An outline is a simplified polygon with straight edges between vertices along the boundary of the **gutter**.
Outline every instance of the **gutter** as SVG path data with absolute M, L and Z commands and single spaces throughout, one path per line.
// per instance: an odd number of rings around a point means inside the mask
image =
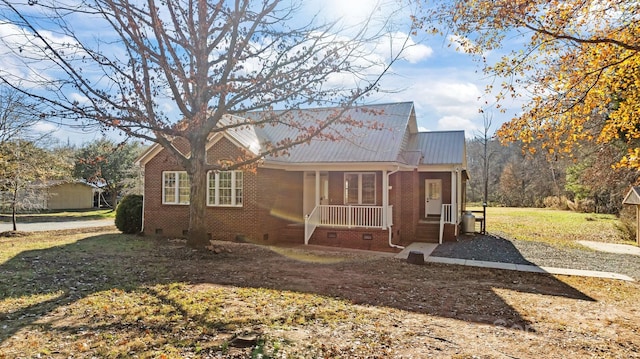
M 392 225 L 388 225 L 388 243 L 391 248 L 393 248 L 404 249 L 405 247 L 398 245 L 392 243 Z M 387 173 L 387 184 L 389 183 L 389 179 L 390 175 L 397 173 L 400 169 L 400 166 L 397 166 L 396 170 Z M 389 191 L 389 188 L 386 188 L 387 192 Z M 388 193 L 387 196 L 388 198 Z

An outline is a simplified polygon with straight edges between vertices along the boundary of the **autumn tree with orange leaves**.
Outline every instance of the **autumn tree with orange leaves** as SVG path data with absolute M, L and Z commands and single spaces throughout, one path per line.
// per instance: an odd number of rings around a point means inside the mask
M 498 107 L 501 100 L 509 96 L 524 100 L 523 112 L 496 131 L 503 141 L 521 141 L 531 151 L 535 151 L 534 142 L 542 140 L 542 148 L 550 154 L 573 156 L 582 144 L 592 142 L 603 144 L 621 142 L 627 149 L 614 161 L 616 167 L 640 169 L 640 20 L 640 2 L 624 0 L 478 0 L 425 1 L 425 17 L 415 19 L 420 26 L 437 19 L 442 27 L 425 29 L 458 36 L 466 52 L 474 52 L 483 63 L 484 71 L 503 81 L 499 89 L 487 88 L 488 92 L 497 93 Z M 483 55 L 503 52 L 507 42 L 516 46 L 514 50 L 507 52 L 496 62 L 491 62 Z
M 0 55 L 8 66 L 0 68 L 0 80 L 48 106 L 49 110 L 42 113 L 42 119 L 66 123 L 99 124 L 102 129 L 117 129 L 130 136 L 158 143 L 171 153 L 186 170 L 191 184 L 189 210 L 189 244 L 196 247 L 208 246 L 205 217 L 208 171 L 229 170 L 250 165 L 269 155 L 282 155 L 289 147 L 305 143 L 317 137 L 335 140 L 335 133 L 327 134 L 325 130 L 336 122 L 361 126 L 337 111 L 324 122 L 298 121 L 286 111 L 308 106 L 328 105 L 346 109 L 377 88 L 381 77 L 402 52 L 396 46 L 388 57 L 375 56 L 373 46 L 389 26 L 383 16 L 371 16 L 363 24 L 341 27 L 313 16 L 300 14 L 300 3 L 278 0 L 251 1 L 247 0 L 151 0 L 140 2 L 124 0 L 63 1 L 31 0 L 20 3 L 2 0 L 0 4 Z M 251 126 L 267 126 L 275 121 L 296 130 L 298 134 L 281 142 L 263 144 L 259 154 L 243 157 L 231 162 L 206 157 L 206 146 L 209 136 L 218 132 Z M 251 110 L 260 110 L 264 117 L 248 120 L 242 115 Z M 91 31 L 77 31 L 74 26 L 88 23 L 92 25 Z M 272 109 L 286 110 L 274 116 Z

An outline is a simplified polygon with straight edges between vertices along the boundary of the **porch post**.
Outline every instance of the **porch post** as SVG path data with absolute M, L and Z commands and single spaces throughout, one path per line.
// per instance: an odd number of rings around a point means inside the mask
M 387 216 L 389 200 L 389 185 L 388 181 L 387 170 L 386 169 L 382 171 L 382 214 L 381 212 L 382 218 L 382 229 L 386 229 L 388 225 L 388 220 Z
M 460 185 L 459 191 L 458 189 L 457 192 L 457 202 L 458 206 L 457 211 L 460 215 L 461 217 L 462 213 L 462 191 L 466 190 L 462 187 L 461 169 L 456 169 L 456 185 Z
M 452 215 L 452 222 L 457 223 L 458 216 L 457 213 L 458 212 L 457 207 L 457 195 L 456 176 L 456 172 L 452 170 L 451 175 L 451 193 Z
M 316 170 L 315 173 L 315 204 L 314 208 L 317 208 L 320 204 L 320 174 L 318 170 Z

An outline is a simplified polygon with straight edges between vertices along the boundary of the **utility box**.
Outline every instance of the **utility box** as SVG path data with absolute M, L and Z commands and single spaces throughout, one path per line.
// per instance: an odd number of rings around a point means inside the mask
M 473 234 L 475 231 L 475 217 L 471 212 L 467 211 L 462 215 L 462 219 L 461 228 L 463 233 L 466 234 Z

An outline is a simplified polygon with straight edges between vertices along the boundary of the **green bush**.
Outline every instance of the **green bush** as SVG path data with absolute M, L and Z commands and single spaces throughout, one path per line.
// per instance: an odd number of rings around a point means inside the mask
M 122 232 L 128 234 L 132 234 L 139 233 L 142 228 L 142 215 L 143 197 L 140 195 L 126 195 L 118 205 L 116 210 L 115 223 L 116 227 Z

